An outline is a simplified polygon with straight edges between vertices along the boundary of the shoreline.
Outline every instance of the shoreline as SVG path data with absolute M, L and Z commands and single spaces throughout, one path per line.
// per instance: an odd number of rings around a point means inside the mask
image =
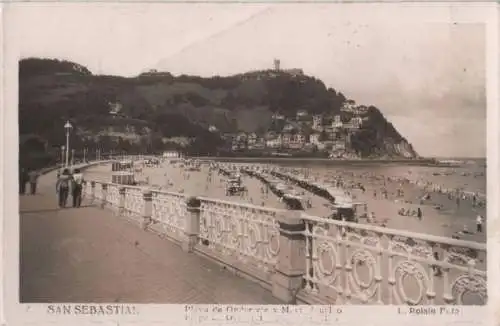
M 434 159 L 354 159 L 336 159 L 312 157 L 290 157 L 268 156 L 263 157 L 243 156 L 236 156 L 232 157 L 226 156 L 188 156 L 185 158 L 192 159 L 226 162 L 236 162 L 275 163 L 282 162 L 305 163 L 303 162 L 312 163 L 328 163 L 332 165 L 352 164 L 356 165 L 371 164 L 396 164 L 413 165 L 439 167 L 450 167 L 450 165 L 445 163 L 440 163 Z

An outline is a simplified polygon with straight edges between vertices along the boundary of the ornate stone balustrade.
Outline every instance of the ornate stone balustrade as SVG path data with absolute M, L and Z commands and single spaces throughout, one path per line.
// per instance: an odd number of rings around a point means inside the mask
M 185 239 L 184 234 L 186 227 L 187 206 L 186 201 L 186 196 L 179 193 L 168 192 L 152 191 L 152 218 L 153 222 L 158 223 L 162 232 L 169 237 L 181 243 Z
M 321 300 L 343 304 L 358 303 L 423 305 L 446 304 L 485 304 L 487 300 L 486 265 L 486 245 L 482 244 L 359 224 L 323 219 L 303 214 L 305 226 L 303 233 L 306 245 L 306 266 L 304 294 L 313 296 Z
M 253 275 L 262 281 L 269 282 L 278 258 L 280 249 L 279 232 L 279 225 L 276 221 L 276 217 L 284 211 L 267 209 L 261 207 L 202 197 L 200 201 L 200 223 L 197 248 L 216 256 L 223 262 L 229 261 L 245 270 L 248 267 L 254 268 L 257 275 Z
M 122 214 L 126 216 L 131 218 L 138 219 L 142 218 L 143 213 L 145 205 L 144 193 L 142 188 L 138 187 L 128 186 L 122 186 L 123 207 Z
M 182 246 L 187 253 L 193 252 L 207 257 L 235 272 L 258 282 L 272 291 L 274 295 L 284 301 L 316 304 L 483 304 L 487 303 L 486 245 L 477 243 L 358 224 L 325 219 L 304 214 L 298 211 L 279 210 L 203 197 L 190 197 L 184 194 L 90 181 L 84 188 L 87 195 L 103 207 L 110 207 L 122 216 L 132 217 L 141 222 L 145 229 L 159 232 Z
M 116 213 L 121 213 L 120 208 L 120 186 L 121 185 L 109 183 L 111 184 L 107 184 L 106 205 L 107 205 Z
M 94 192 L 93 194 L 95 199 L 100 200 L 104 199 L 103 198 L 103 184 L 105 189 L 106 184 L 98 182 L 91 181 L 94 183 Z

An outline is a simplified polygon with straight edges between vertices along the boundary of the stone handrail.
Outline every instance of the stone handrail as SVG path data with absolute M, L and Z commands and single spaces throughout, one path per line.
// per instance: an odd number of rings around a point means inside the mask
M 177 243 L 187 252 L 193 252 L 204 256 L 247 278 L 254 280 L 270 290 L 278 298 L 288 303 L 333 304 L 366 303 L 371 304 L 483 304 L 487 303 L 486 278 L 486 244 L 334 220 L 310 216 L 302 212 L 267 208 L 205 197 L 191 197 L 186 194 L 94 181 L 89 181 L 85 187 L 85 192 L 102 207 L 111 208 L 117 215 L 129 217 L 139 222 L 144 229 L 157 232 Z
M 486 248 L 485 244 L 390 229 L 347 222 L 323 219 L 303 214 L 304 228 L 302 232 L 306 245 L 306 286 L 303 293 L 326 301 L 334 295 L 337 302 L 347 303 L 402 304 L 417 305 L 450 304 L 465 304 L 468 296 L 475 295 L 477 300 L 472 303 L 486 304 L 487 298 L 486 267 Z M 414 283 L 408 282 L 408 278 L 412 278 Z

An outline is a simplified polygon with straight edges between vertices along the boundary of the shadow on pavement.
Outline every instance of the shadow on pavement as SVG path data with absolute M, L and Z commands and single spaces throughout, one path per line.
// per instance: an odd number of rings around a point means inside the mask
M 54 212 L 69 209 L 78 209 L 71 206 L 67 206 L 64 208 L 52 208 L 48 209 L 32 210 L 19 210 L 20 214 L 32 214 L 48 212 Z M 80 208 L 96 207 L 96 205 L 88 204 L 90 205 L 83 205 L 78 208 L 82 209 Z

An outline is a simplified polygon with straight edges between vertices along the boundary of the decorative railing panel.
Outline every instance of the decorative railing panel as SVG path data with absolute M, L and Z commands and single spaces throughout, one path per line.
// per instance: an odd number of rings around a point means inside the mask
M 102 200 L 103 198 L 103 196 L 102 183 L 96 182 L 95 185 L 95 191 L 94 195 L 95 199 Z
M 120 204 L 119 184 L 108 184 L 107 187 L 107 196 L 106 201 L 113 211 L 117 212 Z
M 279 235 L 279 225 L 274 218 L 278 211 L 263 208 L 256 206 L 216 200 L 201 197 L 199 245 L 207 246 L 218 255 L 231 257 L 245 264 L 257 267 L 264 272 L 272 272 L 276 263 L 280 248 Z
M 85 197 L 90 198 L 90 197 L 92 194 L 92 183 L 89 181 L 88 181 L 84 183 L 83 193 Z
M 187 212 L 186 201 L 184 194 L 167 192 L 153 191 L 152 194 L 152 220 L 156 223 L 160 223 L 163 232 L 169 236 L 179 241 L 183 239 L 186 222 L 186 214 Z
M 364 303 L 381 304 L 430 305 L 437 304 L 485 304 L 487 300 L 486 271 L 486 246 L 482 244 L 412 233 L 332 220 L 327 220 L 304 215 L 306 226 L 304 233 L 306 240 L 306 269 L 304 293 L 318 297 L 327 302 L 338 304 Z
M 139 187 L 135 187 L 125 186 L 123 214 L 128 217 L 137 218 L 142 216 L 144 205 L 143 193 L 143 189 Z

